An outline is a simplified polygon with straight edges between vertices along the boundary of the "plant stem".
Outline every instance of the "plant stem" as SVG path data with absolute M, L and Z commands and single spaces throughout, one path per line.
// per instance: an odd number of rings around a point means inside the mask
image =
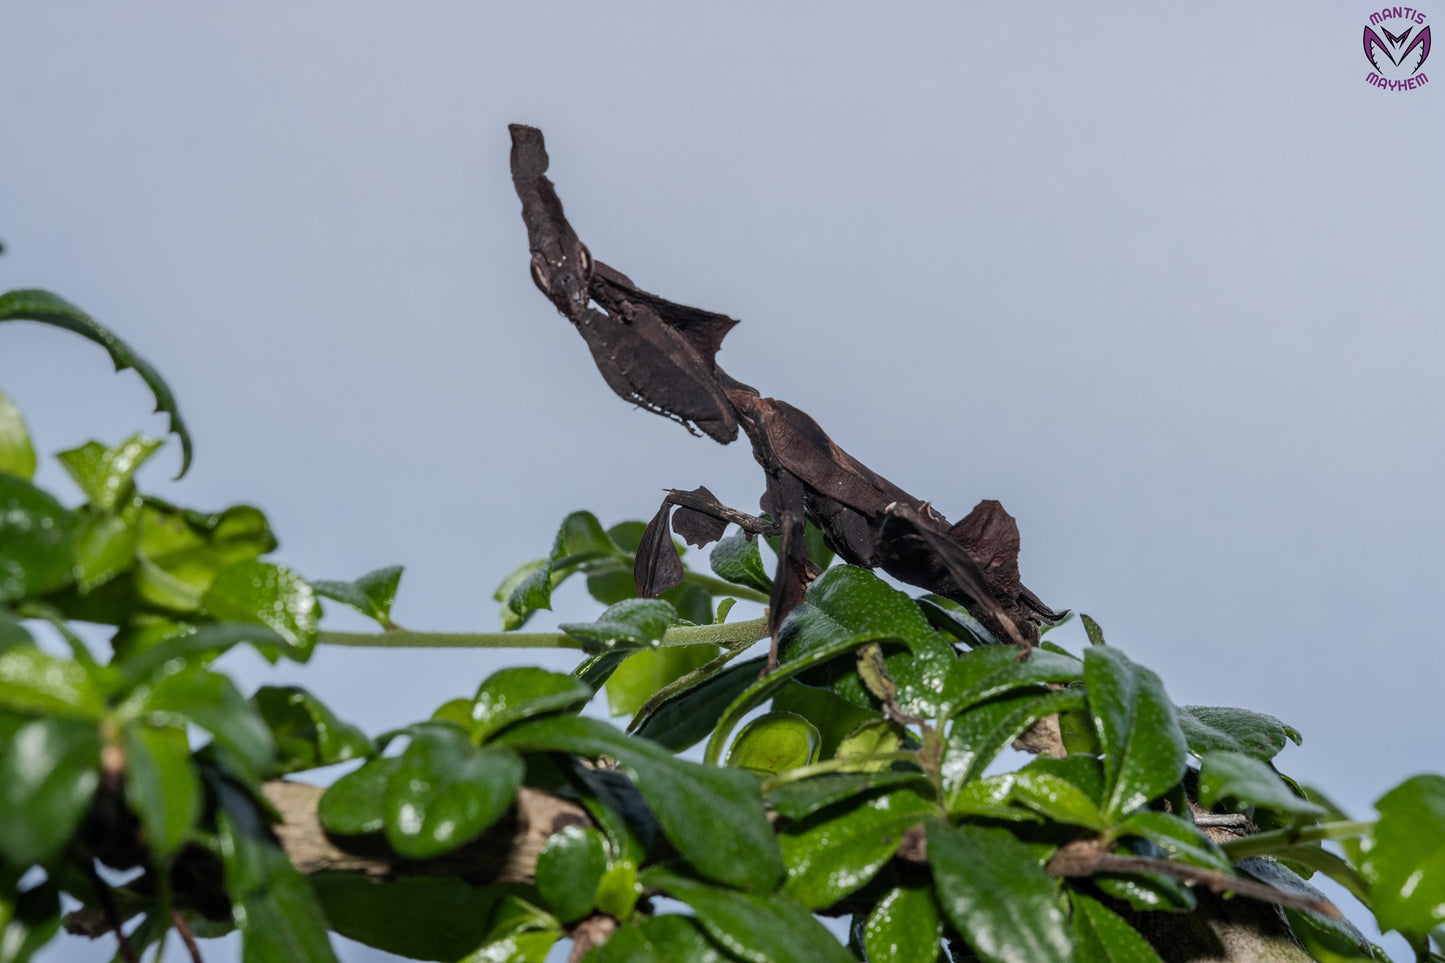
M 689 571 L 684 574 L 684 581 L 695 584 L 716 596 L 729 596 L 766 605 L 770 603 L 770 597 L 761 591 L 697 572 Z
M 1327 840 L 1349 838 L 1364 835 L 1375 825 L 1370 821 L 1335 821 L 1297 829 L 1281 829 L 1228 841 L 1221 846 L 1231 860 L 1268 855 L 1294 846 Z
M 432 632 L 399 629 L 374 633 L 322 631 L 318 635 L 318 643 L 356 647 L 402 648 L 555 648 L 592 651 L 598 647 L 562 633 L 530 633 L 514 632 L 468 633 Z M 719 625 L 679 626 L 669 628 L 657 646 L 675 646 L 708 643 L 727 645 L 756 641 L 766 635 L 766 618 Z

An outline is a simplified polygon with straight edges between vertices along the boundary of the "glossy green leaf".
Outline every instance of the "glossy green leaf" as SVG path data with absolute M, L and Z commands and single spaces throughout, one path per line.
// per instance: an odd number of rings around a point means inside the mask
M 894 854 L 908 829 L 920 824 L 938 808 L 910 790 L 901 790 L 875 796 L 840 813 L 830 809 L 787 827 L 778 838 L 788 873 L 784 888 L 805 905 L 816 910 L 826 908 L 865 885 Z
M 1027 846 L 1006 829 L 967 825 L 952 827 L 939 818 L 927 823 L 928 851 L 938 897 L 943 913 L 980 958 L 988 963 L 1066 963 L 1073 960 L 1073 939 L 1069 922 L 1060 905 L 1057 885 Z
M 0 607 L 0 653 L 17 646 L 31 647 L 34 643 L 34 639 L 18 618 L 7 609 Z
M 236 924 L 242 935 L 242 963 L 335 963 L 336 959 L 329 942 L 325 915 L 306 877 L 296 870 L 271 836 L 254 805 L 233 790 L 225 791 L 217 822 L 226 886 Z
M 1191 752 L 1197 755 L 1215 751 L 1230 751 L 1242 753 L 1263 761 L 1269 761 L 1283 749 L 1288 740 L 1300 745 L 1302 737 L 1298 731 L 1272 716 L 1246 709 L 1199 706 L 1184 706 L 1177 709 L 1178 720 Z
M 920 771 L 878 771 L 862 773 L 831 773 L 786 783 L 771 790 L 768 797 L 770 805 L 780 814 L 794 820 L 799 820 L 845 799 L 860 798 L 878 790 L 907 786 L 927 790 L 926 776 Z
M 997 638 L 961 605 L 937 595 L 927 595 L 914 600 L 920 610 L 935 629 L 946 632 L 970 647 L 1001 644 Z
M 1382 929 L 1424 933 L 1445 923 L 1445 775 L 1421 775 L 1406 780 L 1379 799 L 1375 805 L 1381 817 L 1374 827 L 1361 869 L 1371 881 L 1375 913 Z
M 30 722 L 0 743 L 0 826 L 0 863 L 22 868 L 48 861 L 59 853 L 70 840 L 85 813 L 99 783 L 100 734 L 92 722 L 63 718 L 41 718 Z
M 249 643 L 262 652 L 278 650 L 286 645 L 285 640 L 268 628 L 253 624 L 230 622 L 205 623 L 200 625 L 172 622 L 156 622 L 120 631 L 112 640 L 118 665 L 127 683 L 133 685 L 144 681 L 177 659 L 204 666 L 237 644 Z
M 104 689 L 79 662 L 50 655 L 35 647 L 19 645 L 0 652 L 0 708 L 23 714 L 42 714 L 98 720 L 104 711 Z
M 573 669 L 571 676 L 594 691 L 601 689 L 616 669 L 624 660 L 632 654 L 632 650 L 617 649 L 588 655 Z
M 317 873 L 309 879 L 332 931 L 373 948 L 419 960 L 456 961 L 477 947 L 487 934 L 488 918 L 501 895 L 500 887 L 475 887 L 457 878 L 406 876 L 379 884 L 356 873 Z
M 1313 958 L 1324 963 L 1332 963 L 1339 960 L 1374 959 L 1370 945 L 1363 933 L 1346 919 L 1327 916 L 1318 912 L 1282 907 L 1289 921 L 1292 933 L 1310 951 Z M 1240 873 L 1288 894 L 1308 900 L 1328 901 L 1328 896 L 1276 859 L 1250 858 L 1238 861 L 1237 867 Z
M 73 582 L 73 539 L 79 523 L 78 515 L 67 510 L 51 496 L 18 476 L 0 472 L 0 547 L 0 604 L 46 594 Z
M 136 589 L 144 601 L 161 608 L 184 613 L 196 611 L 217 574 L 235 563 L 253 560 L 276 547 L 277 541 L 263 512 L 249 505 L 236 505 L 217 513 L 201 513 L 181 509 L 147 497 L 141 515 L 137 553 Z
M 321 823 L 328 832 L 344 836 L 366 835 L 381 832 L 385 825 L 387 813 L 385 803 L 388 788 L 399 765 L 398 756 L 372 759 L 356 770 L 340 778 L 325 791 L 318 804 L 318 815 Z
M 104 511 L 113 511 L 133 494 L 133 475 L 162 445 L 162 441 L 137 432 L 113 448 L 96 441 L 90 441 L 80 447 L 60 452 L 56 457 L 85 495 L 91 507 Z
M 657 888 L 690 906 L 709 937 L 734 956 L 751 963 L 846 963 L 853 958 L 806 908 L 785 893 L 755 894 L 717 887 L 659 867 L 653 867 L 644 873 L 644 884 Z
M 729 752 L 727 765 L 765 774 L 774 774 L 807 765 L 816 760 L 820 741 L 818 731 L 807 719 L 792 713 L 774 711 L 755 718 L 740 731 Z
M 1197 900 L 1192 890 L 1178 879 L 1160 874 L 1133 873 L 1129 874 L 1096 874 L 1090 877 L 1090 883 L 1105 895 L 1139 911 L 1149 912 L 1158 911 L 1191 912 L 1197 909 Z M 1164 855 L 1162 851 L 1147 842 L 1143 844 L 1145 852 L 1135 854 L 1159 858 Z M 1128 845 L 1121 847 L 1125 854 L 1141 848 L 1136 840 L 1127 840 Z
M 649 918 L 636 925 L 622 927 L 606 942 L 593 948 L 584 959 L 585 963 L 730 963 L 733 957 L 725 956 L 707 936 L 695 917 L 669 914 Z
M 782 875 L 783 867 L 774 836 L 765 814 L 756 778 L 742 771 L 694 764 L 678 759 L 654 743 L 625 735 L 598 720 L 564 716 L 551 716 L 520 723 L 500 735 L 495 742 L 526 751 L 561 751 L 589 757 L 612 756 L 628 771 L 668 840 L 703 876 L 729 886 L 768 891 Z
M 621 567 L 621 557 L 627 553 L 620 550 L 611 537 L 611 532 L 603 532 L 594 516 L 586 512 L 575 512 L 565 518 L 554 540 L 551 552 L 547 558 L 527 563 L 510 574 L 497 589 L 494 598 L 503 603 L 502 622 L 504 630 L 513 630 L 522 626 L 536 611 L 551 608 L 551 592 L 565 579 L 598 563 L 619 563 L 608 567 L 614 569 Z
M 0 471 L 28 480 L 32 478 L 36 465 L 36 456 L 27 426 L 19 409 L 4 392 L 0 390 Z
M 148 847 L 163 859 L 175 853 L 185 841 L 199 814 L 201 801 L 200 782 L 193 766 L 185 729 L 169 727 L 158 728 L 132 723 L 123 729 L 126 754 L 125 787 L 127 805 L 139 818 Z
M 719 646 L 710 644 L 674 646 L 633 653 L 616 669 L 605 685 L 610 710 L 613 715 L 633 715 L 659 690 L 684 675 L 708 663 L 720 652 Z
M 868 915 L 864 927 L 863 941 L 869 963 L 935 963 L 941 952 L 942 921 L 938 904 L 931 886 L 921 885 L 896 886 L 887 892 Z
M 764 567 L 756 537 L 749 538 L 743 531 L 737 531 L 717 542 L 710 555 L 709 564 L 714 573 L 725 580 L 767 593 L 771 593 L 772 581 Z
M 1102 808 L 1108 818 L 1115 819 L 1137 809 L 1175 785 L 1184 775 L 1188 750 L 1172 705 L 1157 674 L 1131 662 L 1117 649 L 1097 645 L 1086 651 L 1084 674 L 1089 706 L 1102 747 L 1107 795 Z
M 571 922 L 590 914 L 596 904 L 597 890 L 607 869 L 607 858 L 603 836 L 597 830 L 573 824 L 548 837 L 537 857 L 536 870 L 536 884 L 541 895 L 548 903 L 558 918 L 564 922 Z
M 290 569 L 268 562 L 247 561 L 234 564 L 218 573 L 202 598 L 203 606 L 217 621 L 249 622 L 265 626 L 280 635 L 290 646 L 289 654 L 299 661 L 307 661 L 315 645 L 321 608 L 310 585 Z
M 1210 752 L 1202 757 L 1199 779 L 1199 799 L 1202 806 L 1210 807 L 1230 799 L 1238 806 L 1255 807 L 1275 811 L 1300 821 L 1323 814 L 1323 809 L 1296 794 L 1270 765 L 1252 756 L 1233 752 Z
M 480 743 L 510 725 L 531 717 L 580 709 L 591 699 L 593 692 L 586 684 L 570 676 L 533 667 L 517 667 L 499 670 L 482 682 L 474 698 L 471 712 L 473 737 Z
M 179 663 L 176 671 L 160 676 L 135 694 L 137 708 L 151 725 L 180 727 L 193 724 L 209 732 L 217 745 L 229 752 L 257 776 L 269 775 L 276 755 L 276 746 L 266 722 L 227 676 L 209 670 L 202 665 Z
M 394 627 L 389 614 L 404 570 L 402 566 L 391 566 L 370 571 L 353 581 L 319 580 L 312 583 L 312 587 L 318 595 L 339 601 L 353 608 L 387 628 Z
M 277 774 L 284 774 L 335 764 L 367 756 L 375 750 L 372 741 L 359 727 L 342 721 L 314 696 L 302 688 L 293 686 L 277 687 L 266 686 L 258 690 L 251 700 L 274 739 L 277 750 Z
M 1076 958 L 1079 963 L 1163 963 L 1162 959 L 1140 933 L 1120 916 L 1096 900 L 1076 892 L 1071 897 L 1074 911 L 1073 928 L 1077 947 Z
M 889 768 L 895 760 L 875 758 L 880 755 L 892 753 L 902 749 L 908 736 L 908 731 L 897 723 L 885 718 L 875 718 L 861 724 L 840 741 L 836 755 L 840 759 L 858 759 L 856 763 L 848 765 L 845 771 L 875 771 Z
M 1150 810 L 1141 810 L 1128 815 L 1110 830 L 1114 836 L 1135 836 L 1149 841 L 1161 847 L 1171 859 L 1228 873 L 1232 872 L 1231 861 L 1221 848 L 1190 821 L 1170 813 Z
M 633 720 L 631 730 L 635 735 L 650 739 L 675 752 L 689 748 L 708 736 L 714 729 L 725 712 L 741 693 L 757 683 L 766 659 L 759 657 L 730 664 L 663 700 L 652 711 Z
M 121 514 L 101 513 L 86 513 L 81 516 L 74 538 L 74 574 L 77 590 L 84 595 L 134 567 L 138 533 L 136 522 L 140 512 L 137 502 Z
M 1086 614 L 1080 613 L 1080 619 L 1085 629 L 1089 643 L 1093 646 L 1101 646 L 1106 644 L 1105 638 L 1102 629 L 1099 625 L 1093 618 Z
M 461 963 L 543 963 L 556 940 L 562 935 L 560 922 L 546 912 L 515 895 L 507 894 L 499 900 L 488 922 L 488 931 L 482 946 L 464 958 Z
M 953 693 L 952 708 L 956 711 L 1009 692 L 1045 684 L 1059 684 L 1075 682 L 1083 677 L 1083 664 L 1077 659 L 1040 649 L 1034 650 L 1026 660 L 1020 661 L 1013 646 L 970 651 L 961 655 L 950 669 L 949 686 Z
M 643 647 L 661 639 L 667 628 L 678 623 L 677 613 L 671 604 L 661 599 L 628 599 L 610 606 L 595 621 L 587 623 L 561 623 L 559 629 L 569 635 L 602 648 L 625 647 Z
M 385 819 L 384 830 L 388 843 L 399 854 L 412 859 L 428 859 L 473 840 L 505 814 L 513 802 L 525 768 L 519 755 L 504 748 L 476 748 L 464 732 L 442 725 L 419 725 L 409 729 L 410 740 L 388 781 L 384 802 Z
M 1016 773 L 1010 795 L 1012 800 L 1047 817 L 1058 823 L 1079 826 L 1101 832 L 1108 825 L 1099 809 L 1098 802 L 1073 782 L 1061 775 L 1043 768 L 1025 768 Z
M 949 812 L 956 812 L 954 798 L 968 783 L 981 777 L 989 763 L 1040 718 L 1057 713 L 1075 710 L 1083 705 L 1084 695 L 1076 689 L 1056 690 L 1014 690 L 989 701 L 974 706 L 954 718 L 948 733 L 941 768 L 942 781 L 949 797 Z
M 170 431 L 178 436 L 182 446 L 182 463 L 177 478 L 185 474 L 192 458 L 192 441 L 179 412 L 173 393 L 156 370 L 125 343 L 81 310 L 58 296 L 43 290 L 11 290 L 0 296 L 0 321 L 27 320 L 64 328 L 98 344 L 106 349 L 117 371 L 133 368 L 152 392 L 156 402 L 155 410 L 168 415 Z
M 550 573 L 549 560 L 545 558 L 531 560 L 519 566 L 502 581 L 494 593 L 494 599 L 501 604 L 501 626 L 504 631 L 512 631 L 521 628 L 536 610 L 550 607 Z M 546 595 L 539 595 L 543 590 Z

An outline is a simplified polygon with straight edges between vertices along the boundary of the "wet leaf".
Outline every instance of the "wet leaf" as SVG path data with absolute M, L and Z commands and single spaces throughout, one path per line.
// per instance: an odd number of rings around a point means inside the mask
M 551 716 L 520 723 L 500 735 L 495 742 L 526 751 L 562 751 L 593 758 L 605 755 L 616 759 L 630 775 L 668 840 L 702 875 L 728 886 L 768 891 L 782 874 L 782 865 L 775 838 L 766 817 L 755 777 L 739 770 L 703 766 L 677 759 L 664 749 L 645 740 L 627 736 L 597 720 L 565 716 Z
M 949 730 L 941 770 L 943 783 L 948 793 L 950 812 L 955 812 L 956 796 L 969 783 L 981 777 L 988 764 L 1036 721 L 1048 715 L 1075 710 L 1083 705 L 1084 695 L 1077 690 L 1016 690 L 987 702 L 976 705 L 955 717 Z
M 391 566 L 371 571 L 350 582 L 343 581 L 323 580 L 311 583 L 317 595 L 343 602 L 387 628 L 392 627 L 390 612 L 403 571 L 403 566 Z
M 335 764 L 370 755 L 375 750 L 372 741 L 359 727 L 342 721 L 314 696 L 303 688 L 292 686 L 281 687 L 263 686 L 251 699 L 272 735 L 279 754 L 277 774 L 285 774 Z
M 36 456 L 27 426 L 19 409 L 8 396 L 0 391 L 0 471 L 28 480 L 32 478 L 36 465 Z
M 228 677 L 209 670 L 202 665 L 180 663 L 177 669 L 156 679 L 133 696 L 150 725 L 182 727 L 191 723 L 211 733 L 216 745 L 228 751 L 257 778 L 270 774 L 276 751 L 275 743 L 266 723 Z
M 1102 808 L 1108 818 L 1115 819 L 1144 805 L 1176 784 L 1184 774 L 1188 750 L 1173 708 L 1156 673 L 1130 662 L 1118 649 L 1097 645 L 1086 652 L 1084 676 L 1090 710 L 1102 746 L 1107 795 Z
M 0 824 L 0 863 L 22 868 L 38 863 L 47 863 L 68 844 L 85 813 L 99 783 L 100 734 L 92 722 L 61 718 L 40 718 L 26 724 L 0 742 L 0 811 L 5 814 Z
M 1302 737 L 1298 731 L 1272 716 L 1244 709 L 1200 706 L 1184 706 L 1177 709 L 1178 720 L 1191 752 L 1198 755 L 1214 751 L 1230 751 L 1244 753 L 1262 761 L 1269 761 L 1283 749 L 1288 740 L 1300 745 Z
M 338 934 L 374 948 L 415 959 L 442 961 L 456 961 L 478 946 L 486 934 L 488 917 L 501 895 L 500 887 L 477 887 L 453 878 L 410 876 L 389 880 L 382 886 L 358 874 L 322 872 L 308 877 L 331 928 Z
M 1096 900 L 1076 892 L 1070 896 L 1074 907 L 1073 930 L 1077 942 L 1077 963 L 1163 963 L 1161 958 L 1139 932 L 1120 916 Z
M 1199 799 L 1202 806 L 1209 807 L 1231 799 L 1236 805 L 1270 810 L 1293 817 L 1296 823 L 1323 814 L 1323 809 L 1296 794 L 1270 765 L 1251 756 L 1232 752 L 1210 752 L 1202 757 L 1199 779 Z
M 257 561 L 236 563 L 218 573 L 203 597 L 203 604 L 207 612 L 218 621 L 238 621 L 263 625 L 282 637 L 290 647 L 289 654 L 299 662 L 308 660 L 316 642 L 320 608 L 310 585 L 296 573 L 280 565 Z
M 733 663 L 665 699 L 651 712 L 634 721 L 632 730 L 635 735 L 649 739 L 677 753 L 688 748 L 710 735 L 727 708 L 745 690 L 756 683 L 765 660 L 761 657 Z
M 117 371 L 133 368 L 152 392 L 156 402 L 155 411 L 168 415 L 170 431 L 178 436 L 182 446 L 182 463 L 177 479 L 186 473 L 192 457 L 192 441 L 178 410 L 173 393 L 156 370 L 125 343 L 81 310 L 58 296 L 43 290 L 11 290 L 0 296 L 0 321 L 27 320 L 64 328 L 98 344 L 106 349 Z
M 133 477 L 138 468 L 163 445 L 160 440 L 138 433 L 116 446 L 108 447 L 97 441 L 91 441 L 77 448 L 61 452 L 56 456 L 67 472 L 80 488 L 93 508 L 107 512 L 114 511 L 124 501 L 129 500 L 134 491 Z
M 29 645 L 17 645 L 0 652 L 0 708 L 23 714 L 41 714 L 88 719 L 99 719 L 105 710 L 105 691 L 100 682 L 92 678 L 86 668 L 76 661 L 55 657 Z
M 719 541 L 710 554 L 709 563 L 713 572 L 721 578 L 733 583 L 753 588 L 765 593 L 771 593 L 772 581 L 765 570 L 756 537 L 750 539 L 743 531 L 738 531 Z
M 591 913 L 596 903 L 596 893 L 608 865 L 603 836 L 597 830 L 572 824 L 547 838 L 537 858 L 536 879 L 538 891 L 563 923 L 575 921 Z
M 382 832 L 386 821 L 386 808 L 384 803 L 388 786 L 399 765 L 399 757 L 385 757 L 370 760 L 358 769 L 340 778 L 325 791 L 318 804 L 318 815 L 321 823 L 328 832 L 346 836 L 364 835 Z
M 1372 882 L 1375 914 L 1382 929 L 1422 933 L 1445 923 L 1445 775 L 1420 775 L 1403 782 L 1375 802 L 1381 817 L 1372 831 L 1361 869 Z
M 719 646 L 708 644 L 672 646 L 633 653 L 619 666 L 606 683 L 609 708 L 613 715 L 633 715 L 660 689 L 712 660 L 720 651 Z
M 928 851 L 940 905 L 945 915 L 980 958 L 988 963 L 1070 963 L 1073 959 L 1073 939 L 1069 921 L 1059 904 L 1057 883 L 1051 879 L 1030 849 L 1006 829 L 967 825 L 952 827 L 939 818 L 928 823 Z
M 903 790 L 877 795 L 839 814 L 830 809 L 786 828 L 778 837 L 787 869 L 786 890 L 811 909 L 824 909 L 866 884 L 895 853 L 906 831 L 936 812 L 938 808 L 911 791 Z
M 516 667 L 497 671 L 481 683 L 472 703 L 471 716 L 473 738 L 479 742 L 485 741 L 506 727 L 530 717 L 580 709 L 591 699 L 593 692 L 587 685 L 570 676 L 533 667 Z
M 942 927 L 940 911 L 931 886 L 921 885 L 896 886 L 887 892 L 868 915 L 864 928 L 863 941 L 869 963 L 935 963 L 939 956 Z
M 878 790 L 906 786 L 926 790 L 926 776 L 920 771 L 877 771 L 879 772 L 826 774 L 786 783 L 773 789 L 769 795 L 769 802 L 778 813 L 791 819 L 799 820 L 845 799 L 860 798 Z
M 237 505 L 215 514 L 185 511 L 147 497 L 141 513 L 137 551 L 136 589 L 145 602 L 170 611 L 189 613 L 199 609 L 203 595 L 219 572 L 236 563 L 252 560 L 276 547 L 277 541 L 263 512 L 249 505 Z
M 777 711 L 793 712 L 809 720 L 818 730 L 820 738 L 819 757 L 823 759 L 831 758 L 837 753 L 839 744 L 861 725 L 878 717 L 878 711 L 860 707 L 825 689 L 805 685 L 793 681 L 779 689 L 773 697 L 772 708 Z
M 654 866 L 644 873 L 644 885 L 654 886 L 690 906 L 709 937 L 734 956 L 752 963 L 823 963 L 851 961 L 852 957 L 805 907 L 784 893 L 762 895 L 721 888 Z
M 398 854 L 415 859 L 431 858 L 471 841 L 497 821 L 510 807 L 523 777 L 524 765 L 518 754 L 506 749 L 474 746 L 465 733 L 447 726 L 424 724 L 409 729 L 410 742 L 399 758 L 386 787 L 384 831 L 389 844 Z
M 67 510 L 51 496 L 16 475 L 0 472 L 0 545 L 4 545 L 4 554 L 0 558 L 0 604 L 43 595 L 69 585 L 73 580 L 73 540 L 79 524 L 79 516 Z
M 1149 841 L 1162 848 L 1171 859 L 1228 873 L 1233 872 L 1229 857 L 1193 823 L 1170 813 L 1148 810 L 1133 812 L 1111 829 L 1114 836 L 1135 836 Z
M 158 728 L 132 723 L 124 728 L 126 756 L 125 791 L 127 804 L 139 819 L 148 845 L 162 859 L 175 853 L 185 841 L 199 814 L 201 799 L 199 778 L 192 764 L 190 751 L 184 728 Z
M 672 605 L 660 599 L 629 599 L 615 604 L 604 611 L 596 621 L 588 623 L 562 623 L 558 628 L 569 635 L 602 648 L 623 647 L 644 647 L 662 638 L 668 627 L 677 624 L 678 618 Z
M 816 760 L 820 739 L 817 730 L 807 719 L 792 713 L 774 711 L 760 716 L 745 725 L 734 741 L 727 760 L 728 765 L 764 774 L 773 774 L 807 765 Z

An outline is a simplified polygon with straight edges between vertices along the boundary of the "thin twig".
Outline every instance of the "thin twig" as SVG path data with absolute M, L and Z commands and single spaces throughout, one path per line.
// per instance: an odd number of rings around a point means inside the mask
M 187 950 L 193 963 L 204 963 L 193 933 L 179 910 L 172 910 L 172 921 L 174 928 L 179 935 Z

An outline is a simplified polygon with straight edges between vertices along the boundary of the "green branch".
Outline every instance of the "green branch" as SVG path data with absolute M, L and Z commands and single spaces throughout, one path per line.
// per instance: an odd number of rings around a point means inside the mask
M 322 644 L 357 647 L 404 648 L 553 648 L 594 651 L 597 646 L 562 633 L 534 633 L 512 632 L 473 633 L 430 632 L 398 629 L 373 633 L 322 631 L 318 634 L 318 642 Z M 757 641 L 767 635 L 766 617 L 718 625 L 676 626 L 667 630 L 657 646 L 676 646 L 709 643 L 731 646 Z

